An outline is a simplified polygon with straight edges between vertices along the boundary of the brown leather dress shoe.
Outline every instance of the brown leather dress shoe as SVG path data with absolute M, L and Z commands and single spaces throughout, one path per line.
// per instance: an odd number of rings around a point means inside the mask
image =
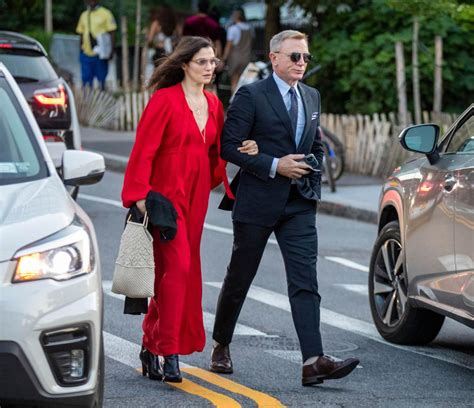
M 217 343 L 213 347 L 211 358 L 210 371 L 223 374 L 233 374 L 233 366 L 232 361 L 230 355 L 230 350 L 228 345 L 224 346 Z
M 343 378 L 352 372 L 356 368 L 359 363 L 359 360 L 355 358 L 351 358 L 341 361 L 336 361 L 334 358 L 324 355 L 319 357 L 315 363 L 303 366 L 302 373 L 302 386 L 309 386 L 323 383 L 324 380 Z

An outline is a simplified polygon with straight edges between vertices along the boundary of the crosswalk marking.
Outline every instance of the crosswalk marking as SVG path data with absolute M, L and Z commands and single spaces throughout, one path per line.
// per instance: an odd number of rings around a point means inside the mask
M 261 331 L 245 325 L 238 323 L 235 330 L 235 335 L 248 336 L 258 336 L 271 338 L 278 337 L 277 335 L 272 335 L 265 333 Z M 213 330 L 215 315 L 211 313 L 207 312 L 203 312 L 204 327 L 207 332 L 212 332 Z M 103 289 L 105 294 L 111 297 L 116 298 L 122 301 L 124 300 L 124 296 L 111 292 L 112 285 L 112 281 L 104 280 L 102 283 Z
M 325 259 L 348 267 L 354 269 L 364 272 L 369 272 L 369 268 L 368 267 L 344 258 L 338 257 L 325 256 Z
M 474 361 L 471 356 L 465 353 L 447 349 L 433 349 L 429 347 L 411 346 L 403 346 L 387 342 L 378 333 L 373 324 L 338 313 L 322 307 L 320 309 L 320 319 L 321 323 L 360 335 L 388 346 L 421 355 L 460 366 L 474 371 Z M 259 302 L 275 307 L 288 312 L 291 312 L 289 301 L 287 296 L 256 286 L 252 285 L 248 293 L 247 297 Z M 206 285 L 217 288 L 221 288 L 222 282 L 206 282 Z
M 358 294 L 367 296 L 368 294 L 368 285 L 364 284 L 336 284 L 334 285 L 344 289 Z

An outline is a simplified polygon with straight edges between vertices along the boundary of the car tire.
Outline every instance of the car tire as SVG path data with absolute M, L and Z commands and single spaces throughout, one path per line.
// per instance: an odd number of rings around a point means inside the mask
M 100 349 L 98 369 L 97 376 L 97 383 L 96 388 L 93 405 L 93 408 L 102 408 L 103 404 L 104 392 L 104 384 L 105 380 L 104 375 L 105 374 L 104 363 L 105 358 L 104 351 L 104 347 L 103 338 L 101 335 L 100 345 Z
M 401 238 L 399 221 L 392 221 L 383 227 L 379 234 L 375 243 L 370 263 L 368 285 L 371 314 L 376 327 L 381 336 L 386 340 L 393 343 L 418 345 L 430 343 L 438 334 L 443 324 L 445 317 L 432 311 L 415 307 L 408 299 L 408 282 Z

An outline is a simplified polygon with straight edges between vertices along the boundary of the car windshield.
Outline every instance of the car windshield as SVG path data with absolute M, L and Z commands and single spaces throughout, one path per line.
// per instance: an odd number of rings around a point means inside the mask
M 47 173 L 47 169 L 40 150 L 18 102 L 14 96 L 5 79 L 0 77 L 0 181 L 0 185 L 11 184 L 35 180 L 46 177 Z
M 38 54 L 29 55 L 21 54 L 6 49 L 4 50 L 0 50 L 0 61 L 4 64 L 19 83 L 26 82 L 30 82 L 47 81 L 57 79 L 58 77 L 51 64 L 46 57 Z

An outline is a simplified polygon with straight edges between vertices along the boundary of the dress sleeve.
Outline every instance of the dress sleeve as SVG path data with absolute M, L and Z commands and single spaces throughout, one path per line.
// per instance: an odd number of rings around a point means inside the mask
M 217 126 L 218 132 L 215 144 L 210 148 L 209 155 L 211 167 L 211 189 L 215 188 L 222 182 L 224 183 L 224 187 L 227 195 L 230 199 L 236 199 L 230 188 L 226 170 L 226 162 L 221 157 L 221 143 L 220 145 L 221 135 L 224 124 L 224 109 L 220 100 L 216 97 L 218 106 L 217 107 Z
M 216 117 L 217 121 L 217 133 L 216 142 L 210 147 L 209 152 L 209 156 L 211 171 L 211 189 L 213 189 L 219 185 L 223 180 L 223 176 L 222 171 L 224 166 L 225 171 L 225 165 L 220 158 L 220 138 L 223 127 L 224 121 L 224 112 L 222 104 L 218 99 L 217 113 Z
M 124 207 L 130 208 L 137 200 L 145 199 L 151 188 L 150 182 L 153 165 L 153 161 L 159 148 L 167 125 L 171 117 L 171 110 L 168 98 L 158 91 L 153 94 L 149 102 L 140 119 L 137 129 L 135 142 L 126 168 L 122 193 L 122 200 Z

